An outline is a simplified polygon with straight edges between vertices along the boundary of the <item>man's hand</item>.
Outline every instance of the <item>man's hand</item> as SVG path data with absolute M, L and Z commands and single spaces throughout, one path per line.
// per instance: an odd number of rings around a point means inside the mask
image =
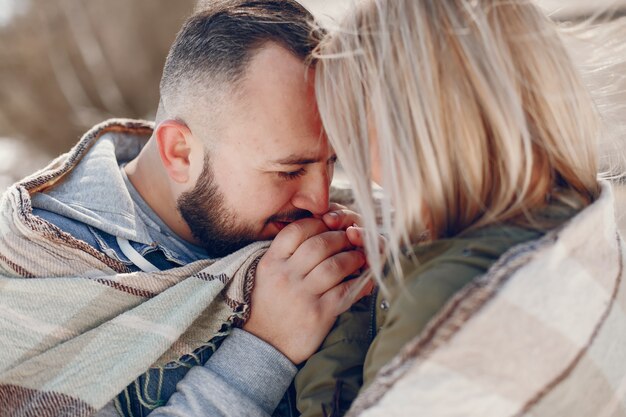
M 286 356 L 295 364 L 299 364 L 315 352 L 332 326 L 337 316 L 348 309 L 355 301 L 371 291 L 369 285 L 354 296 L 353 286 L 360 283 L 356 280 L 342 282 L 344 278 L 359 270 L 365 263 L 363 252 L 355 250 L 344 231 L 330 231 L 322 220 L 309 218 L 293 222 L 282 230 L 272 243 L 268 251 L 259 262 L 252 297 L 251 315 L 244 329 L 272 345 Z

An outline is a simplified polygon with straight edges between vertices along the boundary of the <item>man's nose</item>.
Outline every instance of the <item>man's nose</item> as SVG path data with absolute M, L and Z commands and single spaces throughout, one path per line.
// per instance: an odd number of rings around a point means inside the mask
M 292 204 L 297 208 L 309 211 L 314 215 L 323 215 L 329 210 L 329 190 L 331 178 L 329 172 L 324 172 L 319 174 L 313 175 L 306 179 L 293 197 Z

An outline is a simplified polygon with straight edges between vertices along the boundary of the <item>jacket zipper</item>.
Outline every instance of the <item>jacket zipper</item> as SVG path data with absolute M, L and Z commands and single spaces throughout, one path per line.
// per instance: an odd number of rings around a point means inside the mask
M 370 326 L 368 331 L 369 341 L 370 345 L 372 343 L 377 333 L 376 324 L 376 305 L 378 297 L 378 293 L 379 289 L 377 287 L 374 292 L 371 296 L 370 305 Z

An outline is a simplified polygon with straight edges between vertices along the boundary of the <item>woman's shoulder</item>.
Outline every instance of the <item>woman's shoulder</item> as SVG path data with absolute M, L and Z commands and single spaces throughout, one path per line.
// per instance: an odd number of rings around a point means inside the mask
M 402 346 L 419 334 L 450 299 L 475 279 L 487 272 L 503 253 L 514 246 L 541 237 L 542 233 L 513 226 L 498 226 L 485 228 L 450 239 L 443 239 L 427 244 L 419 245 L 413 249 L 417 263 L 405 265 L 404 281 L 390 286 L 388 294 L 379 293 L 376 316 L 377 338 L 372 346 L 372 354 L 368 353 L 367 372 L 367 380 L 371 380 L 374 374 L 398 352 Z
M 413 248 L 413 261 L 406 261 L 404 271 L 404 285 L 410 288 L 431 277 L 445 280 L 445 277 L 475 275 L 484 273 L 507 251 L 517 245 L 541 238 L 545 232 L 508 224 L 490 226 L 464 233 L 453 238 L 443 239 L 428 244 L 418 245 Z
M 459 249 L 481 247 L 470 255 L 481 262 L 503 249 L 497 230 L 470 236 L 468 241 L 440 244 L 438 255 L 407 272 L 406 287 L 391 304 L 386 327 L 380 334 L 376 352 L 370 355 L 365 379 L 369 393 L 384 392 L 388 404 L 407 392 L 393 387 L 411 387 L 411 393 L 422 392 L 414 387 L 436 387 L 436 391 L 454 397 L 453 406 L 475 392 L 476 378 L 468 380 L 465 373 L 446 373 L 444 379 L 438 370 L 463 369 L 469 366 L 476 371 L 473 375 L 485 375 L 484 386 L 492 386 L 494 380 L 520 388 L 533 381 L 532 395 L 550 384 L 562 369 L 570 369 L 578 351 L 611 351 L 624 342 L 614 331 L 616 327 L 603 325 L 624 302 L 623 242 L 617 231 L 610 188 L 604 183 L 601 197 L 556 228 L 537 233 L 537 238 L 524 242 L 514 238 L 509 248 L 481 275 L 476 262 L 459 261 Z M 590 380 L 579 366 L 573 376 L 545 393 L 554 399 L 564 392 L 579 394 Z M 446 402 L 436 401 L 435 391 L 426 390 L 423 398 L 406 400 L 410 407 L 454 413 Z M 455 292 L 450 285 L 452 276 L 470 275 L 482 276 L 480 283 Z M 601 366 L 615 367 L 615 360 L 604 354 Z M 559 355 L 536 356 L 537 351 L 551 351 L 563 349 Z M 486 407 L 494 398 L 487 396 L 484 400 Z M 469 358 L 470 362 L 459 362 L 458 358 Z M 528 370 L 535 372 L 529 380 Z M 379 369 L 384 378 L 376 377 Z M 485 248 L 497 251 L 490 254 Z M 574 398 L 569 394 L 562 398 Z
M 438 311 L 458 292 L 473 281 L 487 272 L 505 252 L 518 245 L 539 239 L 543 236 L 542 232 L 509 225 L 499 225 L 485 228 L 450 239 L 445 239 L 415 248 L 416 262 L 404 268 L 405 273 L 403 281 L 392 288 L 388 299 L 392 307 L 386 312 L 381 312 L 385 317 L 379 317 L 379 322 L 390 319 L 389 323 L 398 323 L 407 321 L 407 325 L 413 329 L 413 333 L 419 332 Z
M 522 218 L 516 218 L 503 223 L 495 223 L 476 229 L 469 229 L 453 237 L 438 240 L 427 244 L 417 245 L 412 248 L 414 262 L 405 262 L 403 282 L 410 288 L 429 278 L 444 282 L 448 276 L 470 277 L 486 272 L 505 252 L 518 245 L 542 238 L 546 233 L 564 226 L 582 210 L 583 206 L 576 198 L 576 194 L 570 190 L 559 190 L 544 206 L 531 210 Z

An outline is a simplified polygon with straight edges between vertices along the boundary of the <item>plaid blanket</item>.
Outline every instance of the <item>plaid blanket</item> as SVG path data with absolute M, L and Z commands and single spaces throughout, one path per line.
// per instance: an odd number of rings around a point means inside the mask
M 503 256 L 486 275 L 454 297 L 418 338 L 409 343 L 395 359 L 380 371 L 372 385 L 358 397 L 349 412 L 350 416 L 371 416 L 488 417 L 518 416 L 617 417 L 626 415 L 626 283 L 624 279 L 624 244 L 616 228 L 611 185 L 604 183 L 601 197 L 562 228 L 537 241 L 514 248 Z
M 80 160 L 103 132 L 129 129 L 150 131 L 151 125 L 140 122 L 114 120 L 92 129 L 71 152 L 60 157 L 43 170 L 9 188 L 0 199 L 0 382 L 0 416 L 54 416 L 59 415 L 90 416 L 105 405 L 147 369 L 161 367 L 201 348 L 211 347 L 246 316 L 256 263 L 267 247 L 267 243 L 256 243 L 217 261 L 199 261 L 183 267 L 157 273 L 129 273 L 126 267 L 32 214 L 30 195 L 61 180 Z

